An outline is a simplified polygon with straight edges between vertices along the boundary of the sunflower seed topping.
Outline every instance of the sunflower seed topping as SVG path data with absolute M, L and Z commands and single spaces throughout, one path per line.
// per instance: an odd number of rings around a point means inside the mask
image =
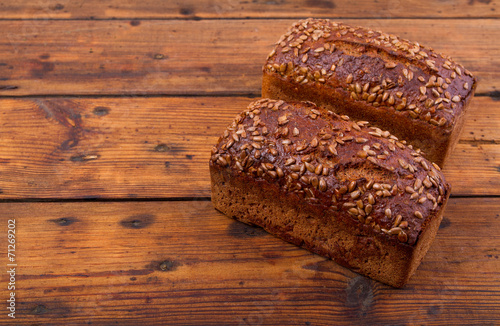
M 327 184 L 324 178 L 320 178 L 319 181 L 319 190 L 324 192 L 325 191 L 327 190 Z
M 400 215 L 397 215 L 394 221 L 393 226 L 394 227 L 398 227 L 400 224 L 402 220 L 402 215 L 398 214 Z
M 388 234 L 393 235 L 399 235 L 402 231 L 402 229 L 398 227 L 395 227 L 391 228 L 388 232 Z
M 397 65 L 397 64 L 393 62 L 389 62 L 385 64 L 385 68 L 390 69 L 392 69 L 396 67 Z
M 347 192 L 353 192 L 356 187 L 357 183 L 356 181 L 351 181 L 348 186 L 347 190 L 349 191 Z
M 329 145 L 328 147 L 328 151 L 333 155 L 338 155 L 336 148 L 336 146 L 334 145 Z
M 352 199 L 356 199 L 360 197 L 361 193 L 358 189 L 357 191 L 355 191 L 351 193 L 351 197 Z
M 408 237 L 406 233 L 403 231 L 401 231 L 398 235 L 398 240 L 401 242 L 406 243 L 408 241 Z
M 311 164 L 307 162 L 304 162 L 304 164 L 306 168 L 309 172 L 314 173 L 315 169 L 314 165 Z

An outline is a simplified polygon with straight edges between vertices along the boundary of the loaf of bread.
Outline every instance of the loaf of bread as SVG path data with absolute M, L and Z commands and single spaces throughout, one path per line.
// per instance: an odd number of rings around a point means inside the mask
M 285 102 L 281 100 L 262 99 L 253 103 L 233 121 L 212 149 L 209 165 L 211 178 L 212 201 L 216 209 L 229 216 L 245 223 L 256 225 L 285 240 L 327 257 L 355 271 L 395 287 L 402 287 L 414 272 L 428 249 L 438 229 L 450 190 L 438 166 L 423 158 L 419 152 L 389 133 L 362 121 L 355 122 L 346 116 L 341 116 L 308 102 Z
M 425 157 L 442 166 L 457 142 L 467 108 L 476 88 L 476 80 L 468 70 L 451 59 L 417 43 L 402 39 L 396 36 L 360 27 L 353 27 L 320 19 L 307 19 L 296 23 L 280 38 L 263 68 L 262 97 L 289 101 L 311 101 L 343 115 L 347 115 L 356 120 L 365 120 L 382 129 L 386 130 L 422 150 Z

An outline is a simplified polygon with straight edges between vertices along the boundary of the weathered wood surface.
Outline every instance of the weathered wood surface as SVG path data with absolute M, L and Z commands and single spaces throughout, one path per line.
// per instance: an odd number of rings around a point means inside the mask
M 410 18 L 444 18 L 499 17 L 500 11 L 499 2 L 495 0 L 468 0 L 448 1 L 414 0 L 404 1 L 398 0 L 380 1 L 366 0 L 354 1 L 308 0 L 252 1 L 230 0 L 215 1 L 210 0 L 158 1 L 151 0 L 143 1 L 124 1 L 116 0 L 103 2 L 96 0 L 77 1 L 63 0 L 54 1 L 46 0 L 30 0 L 21 2 L 17 1 L 5 1 L 0 4 L 0 18 L 21 19 L 100 19 L 120 18 L 122 19 L 183 18 L 284 18 L 309 16 L 334 17 Z
M 248 1 L 232 0 L 138 1 L 0 0 L 0 203 L 0 229 L 6 232 L 8 219 L 16 219 L 16 321 L 7 317 L 7 236 L 0 234 L 1 303 L 0 325 L 116 325 L 160 324 L 183 325 L 416 325 L 495 325 L 500 324 L 500 237 L 496 231 L 500 228 L 500 101 L 500 26 L 498 0 L 415 1 L 374 1 L 306 0 Z M 392 33 L 430 46 L 457 59 L 479 78 L 479 88 L 459 143 L 444 172 L 453 189 L 441 229 L 427 256 L 406 288 L 397 290 L 360 276 L 318 256 L 288 244 L 259 230 L 233 221 L 214 210 L 209 200 L 208 150 L 232 118 L 254 98 L 260 96 L 261 66 L 274 43 L 293 21 L 309 16 L 331 18 Z M 31 202 L 48 199 L 53 202 Z
M 137 325 L 139 320 L 141 324 L 256 325 L 346 325 L 374 324 L 395 325 L 426 324 L 440 325 L 473 324 L 490 325 L 499 323 L 500 281 L 500 235 L 494 231 L 500 228 L 500 204 L 497 199 L 479 198 L 456 198 L 450 200 L 441 229 L 427 256 L 406 288 L 396 289 L 362 277 L 332 262 L 275 238 L 258 229 L 236 222 L 215 211 L 209 201 L 173 202 L 0 203 L 0 223 L 5 230 L 8 219 L 16 219 L 16 260 L 18 273 L 16 277 L 17 323 L 25 325 Z M 2 284 L 8 283 L 8 275 L 3 271 L 0 277 Z M 0 298 L 5 306 L 7 291 L 0 291 Z M 7 247 L 6 237 L 0 237 L 0 247 Z M 7 320 L 5 310 L 0 316 L 5 326 Z M 5 267 L 6 256 L 0 259 Z
M 145 198 L 210 197 L 208 162 L 210 150 L 231 120 L 254 99 L 243 97 L 161 97 L 147 98 L 56 98 L 0 99 L 0 199 L 48 198 L 53 199 L 84 198 Z M 488 97 L 476 97 L 461 137 L 452 157 L 444 170 L 448 181 L 452 184 L 454 196 L 481 195 L 500 195 L 500 112 L 497 108 L 498 102 Z
M 244 20 L 139 20 L 125 21 L 101 20 L 97 21 L 81 20 L 0 20 L 0 29 L 4 36 L 0 42 L 0 96 L 43 95 L 114 95 L 137 94 L 199 95 L 260 94 L 262 66 L 274 43 L 295 20 Z M 497 91 L 500 74 L 500 20 L 484 19 L 452 19 L 440 20 L 418 19 L 345 19 L 347 23 L 375 28 L 428 45 L 453 57 L 480 78 L 477 93 L 488 93 Z

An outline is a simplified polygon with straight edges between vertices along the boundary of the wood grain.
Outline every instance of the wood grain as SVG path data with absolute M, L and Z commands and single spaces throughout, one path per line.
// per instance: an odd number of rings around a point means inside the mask
M 0 325 L 372 325 L 500 325 L 500 235 L 500 110 L 500 55 L 500 0 L 400 1 L 279 0 L 275 1 L 207 0 L 160 1 L 106 0 L 22 0 L 0 2 L 0 182 L 0 247 L 5 249 L 0 257 L 0 300 L 3 304 Z M 324 17 L 381 30 L 434 47 L 462 63 L 479 78 L 479 86 L 458 146 L 444 172 L 453 189 L 443 222 L 432 247 L 406 288 L 394 289 L 354 273 L 327 260 L 268 235 L 264 231 L 231 220 L 214 210 L 209 200 L 208 152 L 230 120 L 261 92 L 261 66 L 274 43 L 293 21 L 307 17 Z M 7 220 L 16 220 L 16 321 L 7 317 Z
M 262 325 L 391 324 L 422 324 L 445 325 L 452 321 L 474 324 L 494 324 L 499 322 L 500 282 L 500 236 L 494 231 L 500 229 L 500 204 L 497 199 L 479 198 L 450 200 L 441 229 L 427 256 L 406 288 L 395 289 L 360 276 L 325 259 L 277 239 L 260 230 L 234 221 L 215 211 L 209 201 L 167 202 L 0 203 L 0 222 L 4 229 L 8 219 L 16 219 L 17 260 L 16 291 L 16 321 L 23 324 L 78 325 L 88 324 L 101 325 L 115 323 L 122 325 L 137 325 L 138 320 L 146 324 Z M 4 271 L 0 277 L 2 284 L 6 284 L 8 276 Z M 6 248 L 6 237 L 0 237 L 0 247 Z M 0 290 L 0 297 L 4 303 L 8 293 Z M 6 314 L 1 314 L 0 321 L 7 322 Z
M 46 198 L 51 199 L 80 198 L 145 198 L 210 197 L 208 162 L 210 150 L 231 120 L 254 99 L 243 97 L 178 97 L 126 98 L 55 98 L 1 99 L 0 105 L 0 199 Z M 453 186 L 453 195 L 500 195 L 500 141 L 498 133 L 500 117 L 496 101 L 486 97 L 476 97 L 460 141 L 444 171 L 447 179 Z
M 273 45 L 294 20 L 235 20 L 220 20 L 183 21 L 175 20 L 115 21 L 63 20 L 24 20 L 0 21 L 0 28 L 5 36 L 0 43 L 0 96 L 51 95 L 120 95 L 128 94 L 199 95 L 260 94 L 261 82 L 261 68 Z M 346 23 L 371 27 L 395 34 L 433 47 L 437 50 L 453 57 L 480 78 L 478 93 L 497 92 L 497 82 L 500 77 L 500 44 L 500 20 L 482 19 L 465 20 L 457 19 L 436 20 L 420 19 L 345 19 Z
M 181 2 L 148 0 L 142 1 L 122 1 L 116 0 L 103 2 L 95 0 L 89 0 L 81 2 L 65 0 L 52 1 L 28 0 L 20 3 L 12 1 L 0 3 L 0 18 L 17 19 L 107 19 L 118 18 L 122 19 L 185 18 L 300 18 L 306 16 L 393 18 L 442 18 L 498 17 L 498 1 L 494 0 L 483 1 L 465 0 L 436 2 L 428 0 L 416 1 L 418 0 L 401 1 L 397 0 L 379 1 L 362 0 L 358 1 L 309 0 L 251 1 L 227 0 L 220 1 L 201 0 L 185 0 Z

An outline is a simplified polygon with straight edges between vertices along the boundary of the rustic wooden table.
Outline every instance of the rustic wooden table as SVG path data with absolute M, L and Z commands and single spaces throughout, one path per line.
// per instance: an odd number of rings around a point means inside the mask
M 415 1 L 342 1 L 320 0 L 275 1 L 201 0 L 169 1 L 108 1 L 26 0 L 0 3 L 0 268 L 0 325 L 160 325 L 347 325 L 354 324 L 415 325 L 500 324 L 500 41 L 500 0 Z M 427 256 L 406 288 L 398 290 L 363 277 L 322 258 L 277 239 L 257 229 L 232 221 L 214 210 L 210 201 L 208 166 L 209 150 L 230 120 L 260 93 L 261 67 L 273 44 L 293 21 L 307 17 L 323 17 L 378 29 L 429 45 L 461 62 L 481 80 L 467 122 L 453 156 L 443 171 L 454 189 L 440 231 Z

